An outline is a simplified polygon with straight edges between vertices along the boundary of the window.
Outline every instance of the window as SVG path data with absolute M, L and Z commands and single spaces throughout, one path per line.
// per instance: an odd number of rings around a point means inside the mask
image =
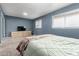
M 75 13 L 73 14 L 67 15 L 66 18 L 66 27 L 75 28 L 79 27 L 79 13 Z
M 74 12 L 76 13 L 72 13 L 62 16 L 55 16 L 53 20 L 52 18 L 52 28 L 78 28 L 79 26 L 79 12 Z
M 38 20 L 36 20 L 35 23 L 35 28 L 42 28 L 42 20 L 40 19 Z
M 53 21 L 53 28 L 64 28 L 64 17 L 55 17 Z

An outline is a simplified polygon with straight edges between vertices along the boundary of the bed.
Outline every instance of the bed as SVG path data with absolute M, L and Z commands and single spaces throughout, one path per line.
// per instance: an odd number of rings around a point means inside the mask
M 50 34 L 47 34 L 43 35 L 38 35 L 29 37 L 21 38 L 5 38 L 7 39 L 3 41 L 0 45 L 0 56 L 22 56 L 20 54 L 16 49 L 20 42 L 22 42 L 24 40 L 28 41 L 27 40 L 27 38 L 30 39 L 26 49 L 24 50 L 23 55 L 26 56 L 79 56 L 79 39 L 71 38 L 64 37 Z
M 25 50 L 23 55 L 26 56 L 79 56 L 79 40 L 78 39 L 70 38 L 59 36 L 48 34 L 44 35 L 36 36 L 36 38 L 34 36 L 33 39 L 35 38 L 36 40 L 31 40 L 28 45 L 26 50 Z

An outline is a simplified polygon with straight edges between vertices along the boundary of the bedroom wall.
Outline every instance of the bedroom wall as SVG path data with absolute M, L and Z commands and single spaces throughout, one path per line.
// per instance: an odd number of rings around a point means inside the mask
M 34 29 L 34 33 L 35 35 L 44 34 L 54 34 L 62 36 L 75 38 L 79 38 L 79 28 L 75 29 L 57 29 L 51 28 L 52 24 L 52 16 L 56 15 L 57 14 L 65 12 L 70 11 L 74 9 L 78 9 L 79 7 L 79 3 L 73 3 L 75 4 L 71 4 L 70 6 L 65 7 L 61 9 L 51 13 L 42 17 L 37 18 L 40 19 L 42 19 L 42 28 L 40 29 L 35 29 L 35 26 Z M 36 18 L 34 21 L 35 23 L 35 20 L 37 20 Z M 35 25 L 36 24 L 34 24 L 34 25 Z
M 23 26 L 27 28 L 25 29 L 32 30 L 33 25 L 32 27 L 32 21 L 30 20 L 21 18 L 9 16 L 5 16 L 6 22 L 5 20 L 6 27 L 5 25 L 6 29 L 5 27 L 6 31 L 5 30 L 6 34 L 5 32 L 6 36 L 6 37 L 11 35 L 9 34 L 12 32 L 18 31 L 17 30 L 17 26 Z

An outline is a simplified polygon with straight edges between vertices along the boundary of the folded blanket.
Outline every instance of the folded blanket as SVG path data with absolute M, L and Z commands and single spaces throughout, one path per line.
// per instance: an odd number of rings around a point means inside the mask
M 20 51 L 20 55 L 23 56 L 23 54 L 27 47 L 30 39 L 29 38 L 25 38 L 27 39 L 22 40 L 19 44 L 16 49 L 18 50 L 19 53 Z

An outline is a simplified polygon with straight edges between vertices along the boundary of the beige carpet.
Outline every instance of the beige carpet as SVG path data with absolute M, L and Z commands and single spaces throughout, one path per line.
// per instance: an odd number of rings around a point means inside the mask
M 0 45 L 0 56 L 19 56 L 19 53 L 16 49 L 16 48 L 19 43 L 23 38 L 4 38 L 6 39 L 2 41 Z

